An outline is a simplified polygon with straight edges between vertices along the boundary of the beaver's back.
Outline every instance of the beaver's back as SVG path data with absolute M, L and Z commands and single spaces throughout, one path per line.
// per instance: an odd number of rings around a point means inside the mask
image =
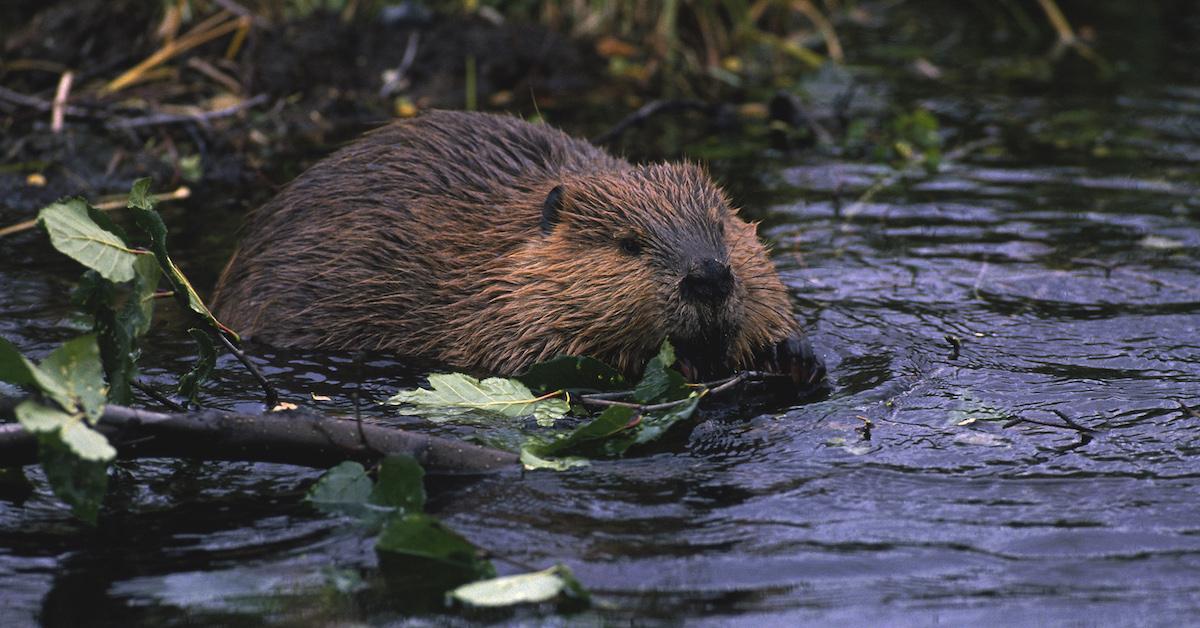
M 513 117 L 463 112 L 432 111 L 413 119 L 396 122 L 370 133 L 310 168 L 269 202 L 250 215 L 239 248 L 223 272 L 213 297 L 214 311 L 228 326 L 276 345 L 342 348 L 404 349 L 405 337 L 414 338 L 425 328 L 445 323 L 438 319 L 445 306 L 461 299 L 473 269 L 505 253 L 538 232 L 540 202 L 562 177 L 628 169 L 630 165 L 584 142 L 544 125 L 532 125 Z

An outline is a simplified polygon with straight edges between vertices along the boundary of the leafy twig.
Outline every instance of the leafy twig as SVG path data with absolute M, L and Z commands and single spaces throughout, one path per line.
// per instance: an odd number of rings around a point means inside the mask
M 691 402 L 691 397 L 655 404 L 642 404 L 617 400 L 621 398 L 633 396 L 634 390 L 603 393 L 588 394 L 579 396 L 580 401 L 586 405 L 601 406 L 613 406 L 631 408 L 641 412 L 649 412 L 674 408 Z M 721 393 L 745 382 L 764 381 L 769 375 L 754 371 L 745 371 L 724 379 L 697 385 L 701 397 L 708 395 Z

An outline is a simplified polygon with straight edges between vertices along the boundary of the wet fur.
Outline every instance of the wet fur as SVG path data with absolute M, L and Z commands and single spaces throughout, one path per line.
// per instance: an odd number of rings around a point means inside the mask
M 387 351 L 502 373 L 515 373 L 536 361 L 562 354 L 591 355 L 635 373 L 667 336 L 727 368 L 745 364 L 755 351 L 786 337 L 797 329 L 786 292 L 751 225 L 738 218 L 723 194 L 697 165 L 683 164 L 633 165 L 551 128 L 505 116 L 452 112 L 431 112 L 374 131 L 311 168 L 250 217 L 240 246 L 223 272 L 213 299 L 217 316 L 237 330 L 274 345 Z M 732 295 L 719 306 L 696 305 L 683 298 L 678 287 L 690 260 L 712 257 L 729 263 L 734 276 Z M 548 194 L 561 185 L 556 215 L 542 213 Z M 619 242 L 632 237 L 642 244 L 640 255 L 623 250 Z

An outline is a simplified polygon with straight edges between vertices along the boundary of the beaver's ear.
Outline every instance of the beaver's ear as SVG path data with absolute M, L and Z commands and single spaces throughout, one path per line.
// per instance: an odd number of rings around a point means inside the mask
M 562 185 L 558 185 L 549 192 L 543 204 L 541 220 L 540 224 L 542 233 L 547 236 L 559 221 L 560 217 L 560 211 L 564 203 L 565 190 Z

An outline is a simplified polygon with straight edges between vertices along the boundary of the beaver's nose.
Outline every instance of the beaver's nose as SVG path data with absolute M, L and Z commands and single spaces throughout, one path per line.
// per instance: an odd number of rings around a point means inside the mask
M 681 285 L 681 291 L 684 297 L 690 300 L 707 302 L 713 304 L 718 304 L 724 301 L 729 295 L 733 286 L 733 277 L 729 265 L 713 258 L 692 262 L 689 266 L 688 273 L 683 279 Z

